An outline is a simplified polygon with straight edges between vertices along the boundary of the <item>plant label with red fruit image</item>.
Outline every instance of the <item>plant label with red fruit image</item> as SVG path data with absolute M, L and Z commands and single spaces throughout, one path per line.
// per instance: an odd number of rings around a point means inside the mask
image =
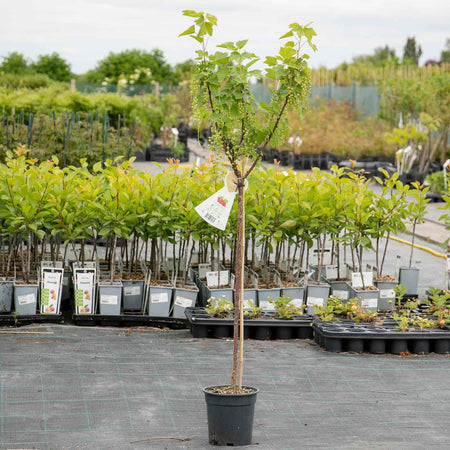
M 222 230 L 225 230 L 231 210 L 236 194 L 236 192 L 229 192 L 226 187 L 225 186 L 195 208 L 195 210 L 206 222 L 215 227 Z
M 236 184 L 236 178 L 233 172 L 228 172 L 224 180 L 225 186 L 207 199 L 195 208 L 197 212 L 206 222 L 215 227 L 222 230 L 225 230 L 237 191 Z M 248 184 L 247 179 L 245 189 Z

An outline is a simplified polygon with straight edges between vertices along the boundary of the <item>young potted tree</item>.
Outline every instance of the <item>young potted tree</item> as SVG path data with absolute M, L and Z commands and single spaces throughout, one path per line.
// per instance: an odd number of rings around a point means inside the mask
M 414 198 L 409 203 L 407 209 L 407 219 L 412 226 L 412 231 L 411 246 L 408 266 L 399 268 L 399 284 L 401 284 L 407 289 L 404 295 L 417 295 L 418 289 L 419 270 L 417 267 L 413 267 L 413 254 L 417 225 L 425 222 L 426 208 L 427 203 L 430 201 L 426 196 L 429 188 L 422 185 L 418 182 L 412 182 L 413 189 L 409 190 L 409 194 Z
M 243 306 L 245 219 L 245 182 L 262 157 L 269 144 L 275 146 L 288 136 L 288 126 L 285 114 L 292 108 L 303 114 L 310 89 L 310 73 L 307 63 L 308 58 L 303 49 L 305 44 L 316 50 L 311 40 L 315 34 L 309 24 L 303 27 L 296 23 L 291 24 L 288 32 L 282 38 L 290 38 L 280 49 L 279 54 L 265 58 L 265 76 L 277 83 L 277 89 L 273 89 L 270 103 L 257 102 L 250 90 L 249 81 L 251 77 L 262 78 L 262 71 L 250 69 L 259 60 L 256 55 L 245 50 L 246 40 L 224 43 L 216 53 L 209 53 L 206 47 L 207 38 L 212 35 L 218 20 L 212 14 L 186 10 L 183 14 L 194 19 L 194 24 L 180 34 L 192 37 L 200 44 L 191 84 L 194 115 L 197 120 L 207 119 L 211 127 L 211 148 L 226 158 L 230 164 L 234 176 L 238 202 L 235 268 L 235 309 L 233 341 L 233 358 L 231 379 L 229 385 L 204 388 L 208 412 L 209 440 L 212 445 L 246 445 L 251 444 L 254 408 L 258 389 L 242 385 L 243 366 L 243 343 L 244 335 Z
M 387 250 L 391 234 L 395 235 L 401 230 L 405 229 L 405 218 L 408 204 L 406 198 L 409 189 L 409 185 L 404 185 L 399 179 L 399 174 L 395 173 L 390 177 L 386 171 L 382 168 L 382 172 L 385 177 L 383 181 L 378 177 L 374 178 L 382 187 L 382 191 L 380 195 L 375 195 L 374 199 L 372 212 L 373 218 L 373 232 L 372 236 L 375 241 L 375 251 L 377 275 L 374 283 L 379 290 L 378 310 L 393 310 L 395 307 L 395 293 L 393 289 L 397 286 L 398 280 L 391 276 L 383 274 L 384 265 L 387 253 Z

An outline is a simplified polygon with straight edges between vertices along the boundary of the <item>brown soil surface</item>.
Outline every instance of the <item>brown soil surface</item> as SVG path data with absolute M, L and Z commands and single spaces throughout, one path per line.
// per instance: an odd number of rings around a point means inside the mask
M 233 388 L 229 386 L 219 386 L 217 387 L 212 387 L 208 389 L 207 388 L 207 392 L 221 394 L 244 394 L 251 393 L 255 391 L 255 389 L 246 387 L 241 387 L 243 388 L 239 389 L 236 387 Z

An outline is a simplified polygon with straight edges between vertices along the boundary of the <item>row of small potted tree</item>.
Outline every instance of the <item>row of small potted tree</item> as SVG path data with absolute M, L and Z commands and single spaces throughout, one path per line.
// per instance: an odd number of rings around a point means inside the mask
M 210 226 L 200 218 L 194 208 L 223 185 L 224 166 L 216 162 L 187 170 L 175 164 L 156 176 L 132 168 L 132 161 L 107 161 L 104 165 L 97 163 L 90 172 L 85 161 L 78 167 L 59 168 L 56 159 L 38 163 L 21 150 L 15 155 L 10 153 L 6 164 L 0 166 L 0 179 L 2 238 L 1 275 L 28 283 L 38 278 L 36 268 L 42 260 L 57 261 L 73 260 L 78 264 L 98 260 L 101 269 L 98 276 L 112 283 L 131 278 L 144 267 L 156 283 L 166 281 L 179 286 L 189 284 L 189 266 L 205 262 L 209 271 L 218 271 L 218 277 L 235 262 L 236 229 L 230 225 L 223 231 Z M 249 180 L 244 254 L 247 273 L 252 274 L 261 288 L 268 288 L 279 282 L 280 275 L 286 286 L 296 284 L 314 265 L 316 281 L 324 278 L 344 279 L 347 262 L 360 273 L 364 289 L 364 251 L 375 251 L 378 276 L 383 277 L 389 237 L 405 229 L 408 220 L 414 227 L 424 219 L 427 189 L 403 185 L 396 175 L 377 179 L 383 192 L 376 194 L 363 176 L 339 169 L 328 172 L 314 170 L 308 175 L 262 168 L 253 172 Z M 332 245 L 334 276 L 323 265 Z M 235 220 L 237 209 L 233 207 L 229 224 Z M 344 253 L 347 261 L 341 261 Z

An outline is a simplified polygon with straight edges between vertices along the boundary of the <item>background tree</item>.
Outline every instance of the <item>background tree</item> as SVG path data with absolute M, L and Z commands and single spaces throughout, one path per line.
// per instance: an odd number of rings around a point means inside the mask
M 16 52 L 12 52 L 3 58 L 2 64 L 0 66 L 0 71 L 5 73 L 18 74 L 20 75 L 25 74 L 30 74 L 31 70 L 30 64 L 23 54 Z
M 51 53 L 53 54 L 45 55 L 39 55 L 37 61 L 31 65 L 32 69 L 37 73 L 44 74 L 48 75 L 52 80 L 58 81 L 67 82 L 71 80 L 72 76 L 71 68 L 69 63 L 64 59 L 56 52 Z
M 132 49 L 123 51 L 118 53 L 110 52 L 108 56 L 100 61 L 95 69 L 89 71 L 86 75 L 87 81 L 95 83 L 102 83 L 107 77 L 111 83 L 116 83 L 122 74 L 127 77 L 136 73 L 136 70 L 141 70 L 141 75 L 135 84 L 144 84 L 155 81 L 166 84 L 176 81 L 172 67 L 165 59 L 162 51 L 158 49 L 154 49 L 150 52 L 137 49 Z M 146 71 L 141 69 L 150 69 L 151 76 L 146 75 Z
M 416 43 L 415 37 L 408 37 L 404 48 L 403 59 L 403 64 L 410 64 L 419 65 L 419 59 L 422 54 L 422 50 L 421 46 Z
M 361 55 L 357 56 L 352 59 L 353 63 L 370 63 L 376 66 L 384 66 L 388 62 L 393 62 L 398 63 L 398 59 L 396 56 L 394 48 L 390 48 L 387 44 L 385 47 L 379 47 L 375 48 L 373 55 Z
M 443 49 L 441 53 L 440 60 L 441 62 L 450 63 L 450 38 L 448 38 L 445 45 L 444 50 Z

